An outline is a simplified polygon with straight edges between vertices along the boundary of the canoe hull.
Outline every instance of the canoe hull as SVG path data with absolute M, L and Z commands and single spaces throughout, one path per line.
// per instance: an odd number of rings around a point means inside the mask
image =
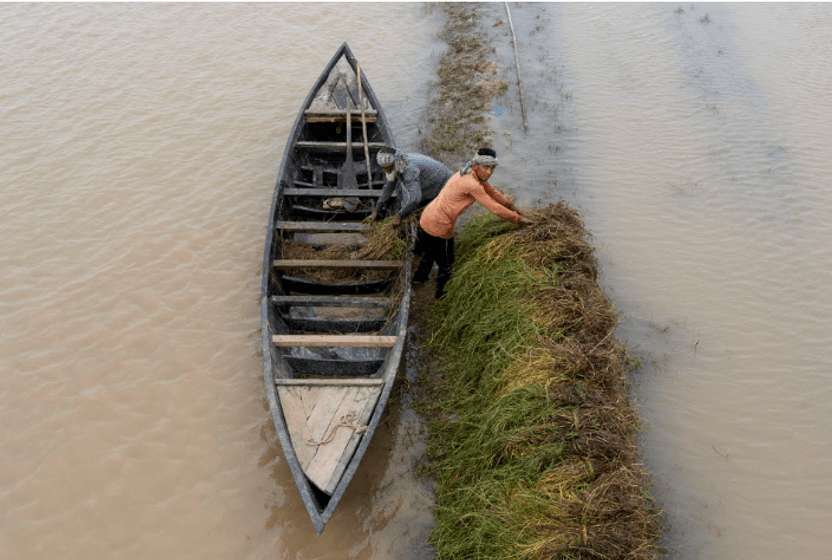
M 403 358 L 410 299 L 411 252 L 406 250 L 399 263 L 378 262 L 376 277 L 327 280 L 309 273 L 315 267 L 356 269 L 356 274 L 366 274 L 369 262 L 305 260 L 290 260 L 285 254 L 297 245 L 305 250 L 321 251 L 360 239 L 367 232 L 361 221 L 370 211 L 384 182 L 383 173 L 374 160 L 380 146 L 395 144 L 383 111 L 363 72 L 358 89 L 358 64 L 346 43 L 339 48 L 309 92 L 296 119 L 285 148 L 273 196 L 265 244 L 261 293 L 262 338 L 265 391 L 278 438 L 298 489 L 317 533 L 321 533 L 359 466 L 386 405 Z M 401 231 L 408 247 L 412 245 L 414 234 L 411 227 Z

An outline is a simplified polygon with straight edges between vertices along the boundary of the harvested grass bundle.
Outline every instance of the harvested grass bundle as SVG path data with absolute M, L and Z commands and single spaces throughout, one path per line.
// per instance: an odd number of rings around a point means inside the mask
M 354 250 L 352 246 L 344 244 L 332 244 L 321 247 L 317 247 L 292 240 L 284 240 L 281 249 L 281 257 L 285 259 L 310 260 L 337 260 L 350 259 Z M 319 282 L 328 283 L 348 282 L 359 281 L 363 279 L 363 271 L 320 269 L 312 268 L 302 270 L 303 277 Z
M 639 463 L 634 433 L 638 421 L 627 399 L 621 348 L 612 335 L 617 321 L 613 309 L 596 284 L 597 267 L 579 216 L 562 202 L 533 212 L 534 224 L 519 228 L 485 214 L 468 224 L 459 242 L 457 266 L 446 297 L 433 312 L 429 345 L 443 356 L 446 375 L 433 414 L 429 455 L 439 482 L 437 489 L 436 527 L 432 539 L 441 557 L 536 558 L 605 558 L 652 559 L 657 557 L 658 522 L 647 491 L 647 477 Z
M 286 239 L 281 248 L 282 258 L 289 259 L 330 260 L 399 260 L 407 247 L 402 228 L 393 226 L 388 219 L 375 225 L 366 236 L 366 242 L 357 248 L 353 245 L 335 243 L 321 247 Z M 359 270 L 343 270 L 309 269 L 303 271 L 303 276 L 311 280 L 327 283 L 346 282 L 359 282 L 384 277 L 386 272 Z
M 403 231 L 406 226 L 393 226 L 389 218 L 375 225 L 367 236 L 366 243 L 356 252 L 354 258 L 361 259 L 369 259 L 390 260 L 399 259 L 407 248 L 406 242 L 403 238 Z M 409 217 L 404 222 L 405 225 L 414 218 Z
M 556 268 L 569 279 L 573 274 L 594 280 L 597 276 L 597 267 L 592 246 L 587 240 L 587 235 L 579 215 L 562 201 L 544 208 L 527 211 L 526 215 L 532 221 L 532 225 L 514 230 L 511 235 L 498 238 L 489 249 L 490 253 L 499 254 L 504 252 L 511 246 L 512 255 L 533 267 L 544 269 Z

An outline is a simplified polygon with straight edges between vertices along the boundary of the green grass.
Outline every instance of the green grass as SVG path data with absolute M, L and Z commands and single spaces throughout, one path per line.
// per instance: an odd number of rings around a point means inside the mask
M 565 335 L 542 324 L 528 294 L 558 283 L 554 270 L 531 266 L 517 256 L 517 245 L 496 238 L 518 227 L 487 213 L 471 221 L 456 242 L 457 263 L 445 298 L 433 307 L 428 348 L 442 359 L 442 383 L 436 399 L 420 411 L 428 418 L 430 437 L 428 451 L 429 471 L 436 480 L 435 527 L 430 538 L 439 559 L 603 558 L 590 550 L 632 550 L 656 536 L 638 527 L 652 526 L 638 499 L 620 518 L 629 525 L 612 528 L 606 512 L 595 516 L 594 511 L 620 511 L 595 484 L 607 484 L 609 473 L 629 473 L 629 465 L 613 464 L 604 476 L 597 476 L 598 459 L 589 448 L 595 441 L 612 441 L 621 433 L 619 424 L 601 425 L 610 419 L 608 399 L 596 410 L 600 391 L 562 373 L 564 356 L 553 355 L 540 347 L 540 340 L 561 340 Z M 568 392 L 596 403 L 556 400 Z M 632 555 L 635 560 L 653 556 L 649 543 L 646 550 Z M 613 502 L 630 491 L 617 486 Z M 623 532 L 634 542 L 621 542 L 616 535 Z
M 528 341 L 535 340 L 542 329 L 530 319 L 532 305 L 519 303 L 518 298 L 537 284 L 539 279 L 523 262 L 504 254 L 488 262 L 487 248 L 481 242 L 501 232 L 517 227 L 502 220 L 486 218 L 472 222 L 459 244 L 457 265 L 447 288 L 448 294 L 439 307 L 434 324 L 434 335 L 428 343 L 434 347 L 442 349 L 443 355 L 455 372 L 452 382 L 461 399 L 480 398 L 490 392 L 498 375 L 507 367 L 516 351 Z
M 529 510 L 550 508 L 551 504 L 538 493 L 530 491 L 547 467 L 564 459 L 564 444 L 553 424 L 547 421 L 553 410 L 545 391 L 538 387 L 522 388 L 503 396 L 498 394 L 501 374 L 542 334 L 541 327 L 531 320 L 531 305 L 519 303 L 519 297 L 539 284 L 539 276 L 509 252 L 489 256 L 486 242 L 497 235 L 517 227 L 488 214 L 471 222 L 457 245 L 457 264 L 445 298 L 435 314 L 434 334 L 428 345 L 441 350 L 448 376 L 441 408 L 456 417 L 450 422 L 434 422 L 431 428 L 434 443 L 429 452 L 434 470 L 439 477 L 433 541 L 443 558 L 526 558 L 530 554 L 523 546 L 534 536 L 535 528 L 528 520 L 540 517 L 540 513 Z
M 431 454 L 435 469 L 442 473 L 438 483 L 433 541 L 442 558 L 531 558 L 527 544 L 535 539 L 537 531 L 535 520 L 549 518 L 556 504 L 535 489 L 542 473 L 565 458 L 565 446 L 556 428 L 548 420 L 552 412 L 551 404 L 539 388 L 523 388 L 486 403 L 479 399 L 463 401 L 457 411 L 463 411 L 456 420 L 433 428 L 441 440 L 455 442 L 443 448 L 434 447 Z

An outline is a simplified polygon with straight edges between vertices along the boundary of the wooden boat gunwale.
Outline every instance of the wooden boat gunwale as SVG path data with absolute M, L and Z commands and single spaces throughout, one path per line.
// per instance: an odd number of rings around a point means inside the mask
M 275 384 L 293 385 L 297 383 L 286 359 L 276 351 L 273 336 L 276 332 L 269 323 L 270 314 L 277 313 L 273 307 L 280 299 L 292 300 L 291 296 L 277 296 L 271 292 L 270 278 L 274 265 L 275 236 L 280 234 L 276 225 L 283 209 L 284 191 L 293 187 L 285 175 L 293 165 L 290 160 L 301 136 L 307 111 L 332 70 L 343 57 L 356 72 L 357 63 L 347 43 L 343 43 L 323 70 L 303 102 L 286 142 L 272 200 L 266 237 L 261 288 L 261 320 L 264 378 L 267 399 L 279 441 L 299 492 L 316 531 L 320 534 L 346 490 L 371 440 L 389 398 L 402 359 L 407 332 L 407 319 L 411 293 L 408 280 L 411 272 L 410 253 L 406 252 L 399 275 L 403 286 L 396 322 L 388 327 L 390 337 L 395 336 L 395 342 L 384 357 L 381 369 L 372 376 L 354 379 L 378 379 L 382 385 L 381 392 L 371 413 L 364 432 L 335 488 L 321 509 L 321 492 L 313 486 L 304 473 L 288 432 L 283 408 Z M 374 109 L 373 119 L 383 136 L 383 144 L 394 145 L 384 113 L 363 71 L 361 81 L 366 102 Z M 341 296 L 345 301 L 360 300 L 359 296 Z M 324 195 L 323 189 L 315 189 L 315 195 Z M 353 150 L 362 145 L 358 142 L 353 142 Z M 358 381 L 357 385 L 369 383 Z M 410 239 L 414 234 L 411 227 Z M 310 296 L 322 298 L 327 296 Z

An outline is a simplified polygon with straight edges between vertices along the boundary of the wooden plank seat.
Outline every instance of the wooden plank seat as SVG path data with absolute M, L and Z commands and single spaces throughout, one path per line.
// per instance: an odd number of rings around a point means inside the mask
M 275 229 L 280 230 L 294 232 L 351 232 L 360 231 L 358 232 L 370 231 L 372 226 L 370 224 L 341 222 L 322 222 L 310 221 L 306 222 L 288 221 L 275 221 Z
M 367 192 L 371 193 L 376 190 L 380 191 L 386 179 L 377 173 L 373 173 L 373 185 L 371 188 L 366 178 L 366 171 L 360 170 L 357 176 L 357 181 L 358 189 L 361 193 L 353 196 L 374 196 L 371 194 L 366 194 Z M 325 186 L 326 184 L 322 182 L 311 182 L 300 179 L 296 179 L 292 181 L 296 188 L 303 189 L 315 188 L 328 189 L 338 189 L 338 186 Z M 356 166 L 363 166 L 363 162 L 355 162 Z M 296 195 L 302 193 L 291 193 L 291 195 Z M 393 192 L 390 197 L 397 196 Z M 335 182 L 337 185 L 337 178 Z
M 301 306 L 353 307 L 389 307 L 391 304 L 391 299 L 386 297 L 355 297 L 331 295 L 309 295 L 297 296 L 283 295 L 281 296 L 271 296 L 270 301 L 275 304 L 281 304 Z
M 392 347 L 396 344 L 398 337 L 394 336 L 366 335 L 333 335 L 273 335 L 272 340 L 275 346 L 282 347 L 296 346 L 311 347 L 336 347 L 340 348 L 351 347 Z
M 337 386 L 378 386 L 384 384 L 384 380 L 380 378 L 364 378 L 352 379 L 340 377 L 331 377 L 327 378 L 307 378 L 303 379 L 295 378 L 274 378 L 275 385 L 288 386 L 324 386 L 328 385 Z
M 318 107 L 319 108 L 309 108 L 304 111 L 304 116 L 309 116 L 320 115 L 325 116 L 330 115 L 334 116 L 338 115 L 343 116 L 347 113 L 347 109 Z M 363 112 L 366 116 L 377 116 L 377 110 L 370 107 L 369 108 L 365 102 L 365 108 Z M 349 111 L 351 115 L 361 117 L 362 111 L 360 107 L 354 106 L 356 107 L 351 107 Z
M 335 149 L 341 149 L 346 150 L 348 145 L 347 142 L 327 141 L 299 141 L 295 144 L 298 148 L 317 149 L 328 151 Z M 381 142 L 368 142 L 368 149 L 378 150 L 386 146 L 386 144 Z M 351 142 L 351 147 L 354 152 L 363 152 L 363 142 Z
M 314 268 L 319 269 L 342 269 L 383 270 L 395 270 L 401 267 L 401 262 L 396 260 L 346 260 L 324 259 L 320 260 L 308 259 L 280 259 L 273 261 L 274 268 L 283 269 Z
M 304 120 L 308 123 L 344 122 L 346 121 L 346 110 L 339 113 L 319 113 L 315 114 L 307 113 Z M 356 116 L 358 124 L 360 124 L 360 111 L 357 115 L 354 111 L 351 116 L 351 122 L 356 124 Z M 365 116 L 365 122 L 369 123 L 373 123 L 377 121 L 377 116 Z
M 337 110 L 309 109 L 304 112 L 304 117 L 307 122 L 341 122 L 346 121 L 346 110 Z M 374 109 L 365 109 L 364 114 L 365 122 L 376 122 L 377 118 L 377 111 Z M 359 123 L 363 113 L 360 109 L 354 109 L 350 111 L 351 120 L 356 118 Z
M 283 191 L 284 196 L 304 196 L 327 197 L 379 197 L 381 193 L 381 189 L 348 189 L 326 188 L 288 188 Z

